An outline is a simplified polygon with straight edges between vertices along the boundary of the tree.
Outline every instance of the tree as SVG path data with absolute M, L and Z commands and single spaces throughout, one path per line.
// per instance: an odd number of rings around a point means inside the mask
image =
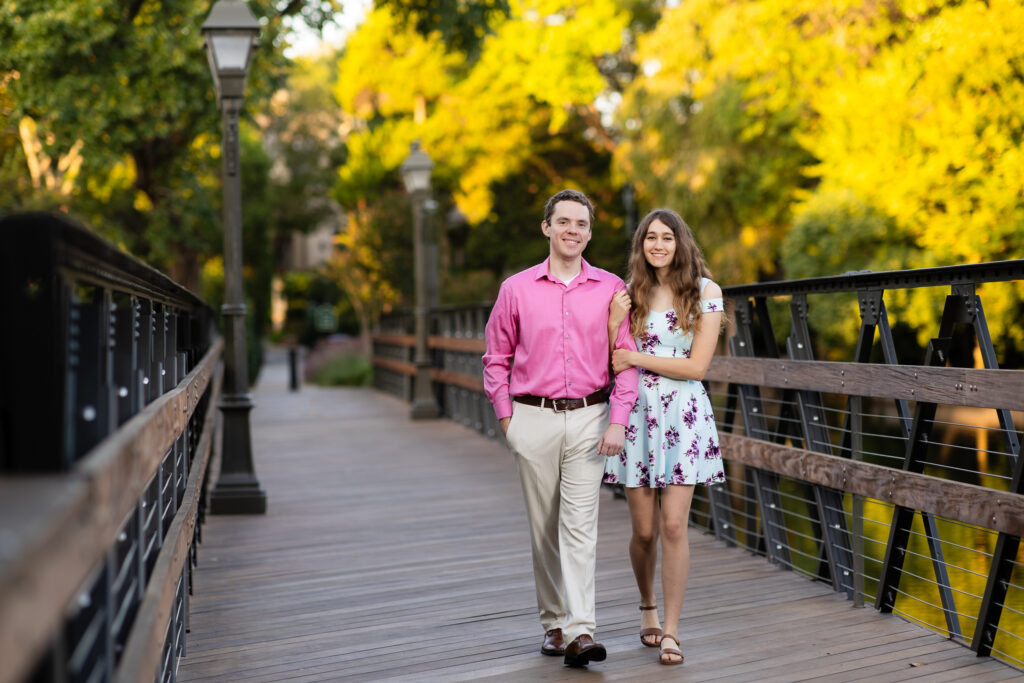
M 817 132 L 806 140 L 808 149 L 822 161 L 812 170 L 821 180 L 818 197 L 841 191 L 885 216 L 893 228 L 873 237 L 874 254 L 862 265 L 876 270 L 892 267 L 924 267 L 1016 258 L 1024 252 L 1024 158 L 1021 153 L 1024 125 L 1020 113 L 1024 108 L 1024 8 L 1017 2 L 996 0 L 939 6 L 927 15 L 910 17 L 901 41 L 879 46 L 876 55 L 859 74 L 847 73 L 829 88 L 816 93 L 812 102 L 821 117 Z M 992 335 L 1012 339 L 1017 347 L 1024 346 L 1024 329 L 1019 322 L 1024 306 L 1024 286 L 990 286 L 985 299 Z M 911 297 L 897 297 L 896 315 L 919 330 L 922 345 L 935 332 L 942 293 L 918 291 Z M 789 251 L 795 253 L 808 243 L 804 235 L 794 234 Z M 820 259 L 806 268 L 823 267 Z
M 381 198 L 401 186 L 397 170 L 408 153 L 410 141 L 418 137 L 435 162 L 435 195 L 442 199 L 451 195 L 465 223 L 446 236 L 457 253 L 448 264 L 471 262 L 471 272 L 458 271 L 485 285 L 475 293 L 478 300 L 494 293 L 496 277 L 523 256 L 522 245 L 544 247 L 538 228 L 544 200 L 553 191 L 569 185 L 609 197 L 610 144 L 594 102 L 610 85 L 601 68 L 602 59 L 619 51 L 630 17 L 611 1 L 582 4 L 563 2 L 512 5 L 508 16 L 495 15 L 477 50 L 469 55 L 444 42 L 439 31 L 423 37 L 384 6 L 375 10 L 348 43 L 339 65 L 338 102 L 356 117 L 355 129 L 346 139 L 347 159 L 339 174 L 336 196 L 347 209 L 369 216 L 385 205 Z M 443 298 L 470 296 L 449 277 Z M 480 248 L 485 251 L 490 278 L 482 277 L 479 259 L 466 257 Z M 622 220 L 605 212 L 603 224 L 622 234 Z M 520 229 L 526 231 L 526 242 L 516 242 L 511 238 Z M 498 230 L 499 244 L 489 233 Z
M 0 129 L 7 131 L 0 147 L 0 169 L 12 175 L 20 161 L 30 182 L 18 181 L 21 191 L 10 208 L 66 208 L 105 236 L 190 287 L 197 288 L 200 261 L 219 252 L 219 119 L 199 28 L 210 9 L 207 0 L 164 0 L 160 2 L 101 0 L 86 3 L 73 0 L 9 0 L 0 14 L 0 79 L 4 105 L 0 110 Z M 283 18 L 294 15 L 315 25 L 330 19 L 340 8 L 340 1 L 266 1 L 249 3 L 255 14 L 265 19 L 247 93 L 248 111 L 257 110 L 283 74 Z M 64 178 L 47 178 L 45 166 L 55 173 L 65 167 Z M 20 150 L 9 143 L 13 131 L 19 131 Z

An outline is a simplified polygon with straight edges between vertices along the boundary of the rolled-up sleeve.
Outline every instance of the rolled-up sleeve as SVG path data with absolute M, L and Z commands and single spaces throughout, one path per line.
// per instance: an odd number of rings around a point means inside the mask
M 628 425 L 630 413 L 638 395 L 639 370 L 635 367 L 630 367 L 616 374 L 614 386 L 610 398 L 610 406 L 609 423 Z M 636 351 L 635 341 L 630 334 L 629 325 L 629 316 L 627 316 L 620 325 L 616 339 L 615 348 Z
M 512 415 L 512 409 L 509 388 L 509 378 L 512 361 L 518 339 L 518 326 L 513 297 L 506 282 L 500 289 L 485 328 L 486 351 L 482 358 L 484 386 L 485 392 L 493 406 L 498 420 Z

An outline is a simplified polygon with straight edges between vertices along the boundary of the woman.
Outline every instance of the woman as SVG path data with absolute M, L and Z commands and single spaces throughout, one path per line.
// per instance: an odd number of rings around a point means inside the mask
M 670 665 L 683 663 L 677 633 L 689 567 L 688 518 L 695 485 L 721 484 L 725 479 L 712 407 L 701 381 L 711 361 L 723 321 L 722 291 L 711 279 L 701 251 L 684 219 L 671 210 L 657 209 L 645 216 L 634 235 L 629 264 L 629 294 L 621 291 L 610 304 L 609 337 L 613 343 L 619 326 L 628 313 L 631 331 L 639 351 L 612 350 L 612 365 L 616 372 L 634 365 L 640 370 L 639 396 L 630 416 L 624 451 L 606 462 L 604 482 L 624 484 L 632 525 L 629 552 L 641 599 L 641 642 L 648 647 L 660 647 L 659 662 Z M 665 632 L 659 627 L 654 585 L 659 535 L 662 547 L 662 586 L 665 603 Z

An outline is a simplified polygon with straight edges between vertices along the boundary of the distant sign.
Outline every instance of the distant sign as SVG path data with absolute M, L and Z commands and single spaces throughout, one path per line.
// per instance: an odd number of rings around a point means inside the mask
M 328 304 L 322 304 L 314 307 L 313 314 L 313 324 L 316 331 L 322 333 L 328 333 L 333 332 L 337 329 L 338 319 L 333 306 Z

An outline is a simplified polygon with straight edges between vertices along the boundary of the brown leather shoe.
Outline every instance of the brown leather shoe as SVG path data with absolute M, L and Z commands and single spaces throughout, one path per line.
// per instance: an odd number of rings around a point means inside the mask
M 574 639 L 565 649 L 564 663 L 568 666 L 573 667 L 583 667 L 592 661 L 604 661 L 606 657 L 606 651 L 603 645 L 595 642 L 591 636 L 587 634 L 583 634 Z
M 565 651 L 562 631 L 559 627 L 548 631 L 545 634 L 541 649 L 541 654 L 552 656 L 559 656 L 563 655 Z

